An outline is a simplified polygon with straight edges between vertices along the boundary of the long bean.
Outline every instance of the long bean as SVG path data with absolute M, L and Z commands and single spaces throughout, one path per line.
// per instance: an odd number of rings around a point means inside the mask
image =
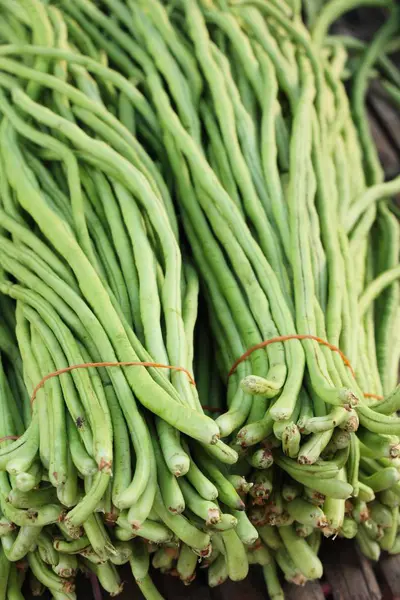
M 363 554 L 376 561 L 382 549 L 399 552 L 400 444 L 398 369 L 399 227 L 390 197 L 400 189 L 398 176 L 387 182 L 368 123 L 367 98 L 369 80 L 380 78 L 394 106 L 398 103 L 399 72 L 388 56 L 397 48 L 398 10 L 390 0 L 365 0 L 365 5 L 389 7 L 388 20 L 368 44 L 327 33 L 332 23 L 362 0 L 298 1 L 228 0 L 128 0 L 61 0 L 56 6 L 43 0 L 0 0 L 0 582 L 0 598 L 20 599 L 26 569 L 33 594 L 47 590 L 57 600 L 75 600 L 75 577 L 80 568 L 112 596 L 122 592 L 118 566 L 128 563 L 142 593 L 149 600 L 162 598 L 149 576 L 149 566 L 178 576 L 187 586 L 195 578 L 197 563 L 208 569 L 209 586 L 245 578 L 251 564 L 261 565 L 270 597 L 283 598 L 278 570 L 288 582 L 302 584 L 323 575 L 319 552 L 322 535 L 354 538 Z
M 53 223 L 54 215 L 50 215 L 46 207 L 40 199 L 44 219 L 50 219 L 51 225 L 48 233 L 58 247 L 65 244 L 66 253 L 74 264 L 77 274 L 79 273 L 85 278 L 81 280 L 82 289 L 87 291 L 91 297 L 96 287 L 98 293 L 96 300 L 96 309 L 98 313 L 101 305 L 99 298 L 103 298 L 104 304 L 103 308 L 107 312 L 106 327 L 111 333 L 110 327 L 112 323 L 111 315 L 115 314 L 113 333 L 118 335 L 121 340 L 118 346 L 120 358 L 137 358 L 132 350 L 124 332 L 105 292 L 91 267 L 81 253 L 80 249 L 60 224 L 61 228 L 56 237 Z M 159 401 L 150 403 L 156 413 L 163 415 L 161 399 L 167 402 L 166 418 L 172 424 L 181 423 L 183 431 L 191 432 L 207 442 L 214 441 L 216 434 L 216 428 L 211 421 L 207 427 L 209 420 L 191 410 L 176 406 L 170 402 L 164 391 L 158 388 Z M 145 369 L 138 367 L 133 375 L 131 370 L 126 373 L 133 388 L 138 390 L 138 395 L 144 404 L 148 405 L 151 394 L 143 394 L 146 389 L 154 386 Z M 94 287 L 91 291 L 88 287 L 89 274 Z M 27 181 L 19 178 L 20 185 L 25 185 Z M 69 129 L 74 124 L 65 124 Z M 36 205 L 35 214 L 38 214 L 38 205 Z M 86 271 L 86 276 L 82 274 Z M 138 375 L 139 371 L 143 375 Z M 78 260 L 74 259 L 79 256 Z

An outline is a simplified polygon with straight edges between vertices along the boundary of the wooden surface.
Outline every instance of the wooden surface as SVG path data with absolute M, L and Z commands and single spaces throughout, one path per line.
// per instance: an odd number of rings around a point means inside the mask
M 377 575 L 384 598 L 395 600 L 400 600 L 400 556 L 395 556 L 385 555 L 381 560 L 377 566 Z
M 288 583 L 284 587 L 286 600 L 357 600 L 400 600 L 400 556 L 384 556 L 378 564 L 373 564 L 359 553 L 354 543 L 349 540 L 338 540 L 325 542 L 322 552 L 325 573 L 323 582 L 311 582 L 302 588 Z M 165 600 L 269 600 L 260 567 L 251 567 L 250 574 L 245 581 L 236 583 L 229 581 L 211 590 L 207 585 L 205 572 L 200 570 L 197 578 L 191 585 L 186 587 L 175 577 L 154 572 L 153 579 Z M 133 581 L 128 568 L 122 568 L 121 575 L 126 584 L 119 600 L 145 600 Z M 81 579 L 77 590 L 79 599 L 91 600 L 93 598 L 89 581 Z M 109 597 L 103 592 L 104 600 Z
M 346 540 L 337 540 L 330 543 L 326 542 L 322 557 L 324 567 L 324 571 L 326 579 L 329 584 L 333 600 L 347 600 L 351 599 L 360 600 L 379 600 L 382 596 L 377 580 L 374 573 L 372 563 L 363 557 L 358 551 L 354 542 Z
M 373 563 L 360 554 L 352 541 L 338 539 L 334 541 L 328 540 L 324 543 L 321 556 L 324 564 L 324 580 L 320 582 L 311 582 L 302 588 L 288 583 L 284 587 L 286 600 L 357 600 L 400 600 L 400 556 L 384 555 L 378 564 Z M 191 585 L 186 587 L 175 577 L 154 572 L 153 579 L 159 590 L 166 600 L 269 600 L 260 567 L 251 567 L 250 574 L 245 581 L 236 583 L 229 581 L 213 589 L 208 588 L 204 571 L 200 570 L 197 578 Z M 120 600 L 144 600 L 142 595 L 133 581 L 128 568 L 120 571 L 125 584 Z M 78 599 L 83 598 L 91 600 L 92 596 L 89 582 L 81 580 L 78 589 Z M 103 593 L 103 598 L 107 599 L 107 594 Z
M 287 584 L 285 588 L 285 594 L 286 600 L 324 600 L 325 597 L 322 586 L 317 582 L 308 582 L 304 587 L 300 587 L 294 584 Z

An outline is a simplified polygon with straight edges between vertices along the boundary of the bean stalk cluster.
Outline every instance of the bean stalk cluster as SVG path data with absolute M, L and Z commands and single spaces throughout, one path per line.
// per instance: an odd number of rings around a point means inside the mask
M 386 8 L 387 19 L 369 44 L 335 34 L 331 26 L 342 14 L 364 3 L 349 0 L 0 0 L 0 599 L 18 600 L 25 581 L 35 596 L 48 589 L 55 600 L 74 600 L 77 572 L 93 574 L 107 593 L 118 596 L 123 586 L 117 566 L 127 564 L 146 599 L 162 599 L 151 579 L 150 565 L 191 584 L 199 569 L 206 569 L 209 586 L 245 579 L 251 564 L 261 565 L 270 598 L 283 599 L 282 579 L 301 585 L 322 576 L 323 566 L 318 556 L 322 537 L 352 537 L 366 556 L 377 561 L 381 551 L 400 552 L 400 417 L 400 387 L 396 387 L 400 352 L 400 227 L 393 196 L 400 192 L 400 176 L 386 182 L 367 119 L 366 98 L 370 78 L 378 78 L 394 105 L 400 106 L 400 73 L 389 55 L 399 47 L 400 9 L 390 0 L 365 2 Z M 181 367 L 169 370 L 141 365 L 75 369 L 48 380 L 31 403 L 32 394 L 42 377 L 74 364 L 144 362 Z M 291 338 L 261 347 L 264 340 Z M 259 345 L 245 360 L 238 361 L 251 347 Z

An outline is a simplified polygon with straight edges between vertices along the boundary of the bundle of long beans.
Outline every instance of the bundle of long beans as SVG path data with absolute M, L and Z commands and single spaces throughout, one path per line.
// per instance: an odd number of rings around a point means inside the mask
M 112 596 L 123 589 L 116 566 L 127 562 L 146 599 L 161 598 L 149 576 L 149 564 L 178 576 L 189 585 L 199 568 L 207 568 L 209 585 L 246 578 L 250 563 L 262 565 L 270 597 L 283 598 L 280 577 L 300 584 L 323 575 L 318 553 L 322 536 L 355 538 L 365 555 L 377 560 L 381 550 L 400 552 L 398 529 L 400 490 L 400 389 L 396 387 L 400 348 L 399 225 L 392 196 L 400 191 L 400 177 L 386 183 L 367 122 L 366 93 L 370 77 L 380 77 L 395 103 L 400 96 L 400 73 L 389 57 L 400 36 L 400 10 L 390 1 L 367 2 L 387 7 L 387 20 L 369 45 L 327 33 L 340 14 L 363 3 L 356 1 L 301 2 L 297 0 L 0 0 L 0 598 L 18 599 L 26 573 L 34 596 L 48 588 L 56 600 L 75 598 L 74 579 L 78 570 L 93 573 Z

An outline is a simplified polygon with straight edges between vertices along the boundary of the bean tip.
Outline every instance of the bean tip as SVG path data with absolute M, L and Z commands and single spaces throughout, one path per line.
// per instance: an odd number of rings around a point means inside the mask
M 216 433 L 211 437 L 210 444 L 213 445 L 217 444 L 220 438 L 220 434 L 218 433 Z

